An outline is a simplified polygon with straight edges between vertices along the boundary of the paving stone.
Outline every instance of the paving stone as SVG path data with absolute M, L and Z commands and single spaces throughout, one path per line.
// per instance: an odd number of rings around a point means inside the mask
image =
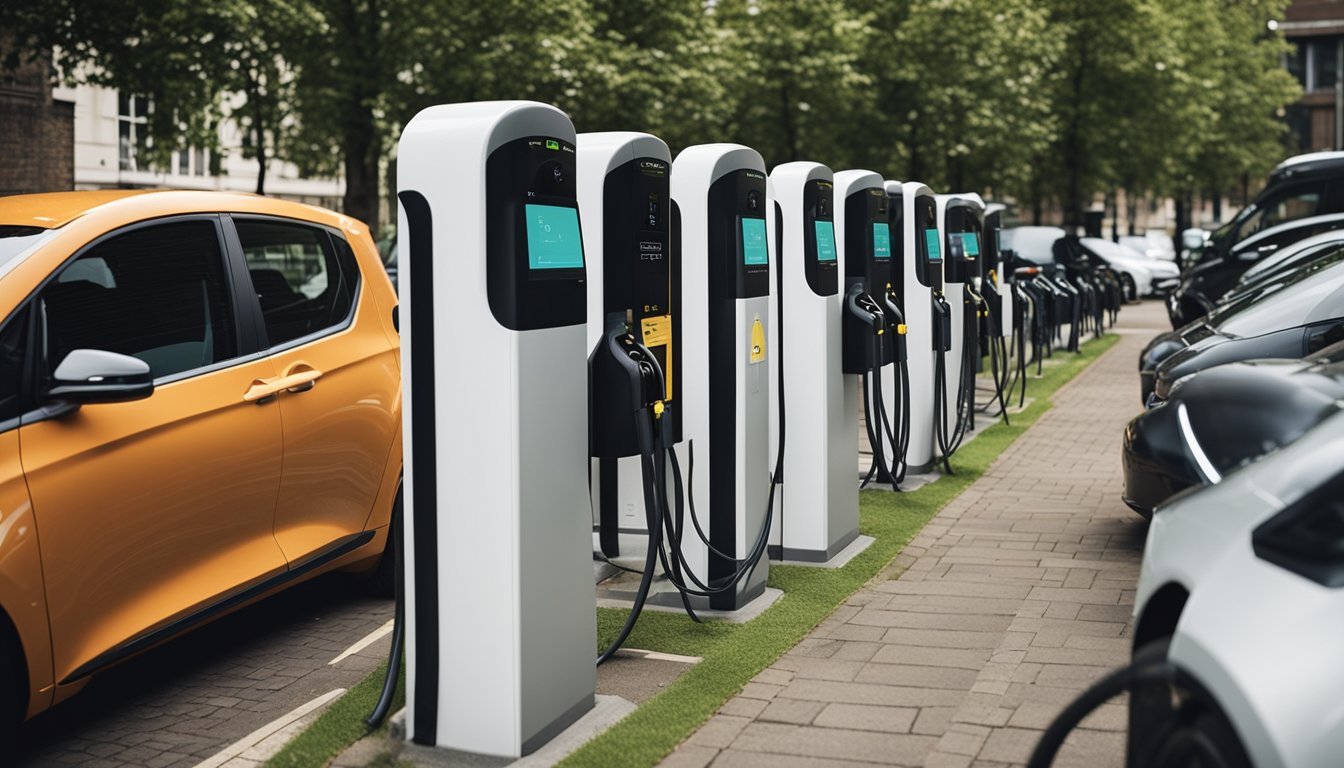
M 742 693 L 769 702 L 715 759 L 714 765 L 809 766 L 855 761 L 951 768 L 1021 766 L 1049 721 L 1093 679 L 1129 657 L 1134 586 L 1146 531 L 1144 523 L 1118 500 L 1123 485 L 1116 451 L 1124 425 L 1136 412 L 1133 361 L 1149 336 L 1166 328 L 1159 301 L 1126 307 L 1120 318 L 1125 331 L 1114 348 L 1052 397 L 1056 404 L 994 462 L 968 489 L 946 506 L 906 548 L 890 578 L 865 587 L 776 665 L 779 684 Z M 1067 741 L 1056 765 L 1105 768 L 1122 764 L 1126 709 L 1121 699 L 1103 706 Z M 821 705 L 808 726 L 764 721 L 769 712 L 790 712 L 787 705 Z M 1056 366 L 1068 356 L 1059 351 L 1046 365 Z M 862 663 L 852 679 L 848 662 Z M 732 711 L 753 712 L 755 704 Z
M 778 698 L 769 703 L 765 708 L 755 719 L 762 722 L 770 722 L 789 723 L 803 725 L 812 723 L 815 718 L 827 705 L 820 702 Z

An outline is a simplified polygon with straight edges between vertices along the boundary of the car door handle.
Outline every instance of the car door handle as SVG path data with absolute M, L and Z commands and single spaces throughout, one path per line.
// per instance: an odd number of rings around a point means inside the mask
M 319 370 L 307 369 L 283 376 L 269 379 L 255 379 L 243 397 L 244 401 L 259 404 L 263 404 L 271 401 L 282 391 L 287 391 L 291 393 L 301 393 L 313 389 L 316 381 L 322 374 Z

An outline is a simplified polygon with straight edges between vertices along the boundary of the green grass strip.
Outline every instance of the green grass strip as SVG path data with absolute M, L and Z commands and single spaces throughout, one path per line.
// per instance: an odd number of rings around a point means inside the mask
M 387 664 L 383 663 L 368 676 L 329 707 L 306 729 L 265 763 L 266 768 L 315 768 L 326 765 L 352 744 L 371 733 L 364 721 L 372 711 L 379 698 L 387 670 Z M 396 712 L 404 705 L 405 671 L 403 664 L 395 697 L 390 712 Z
M 1114 334 L 1085 343 L 1079 356 L 1060 352 L 1045 367 L 1041 378 L 1031 377 L 1026 394 L 1033 400 L 1022 413 L 1010 414 L 1011 427 L 998 423 L 983 429 L 957 452 L 952 463 L 954 472 L 912 492 L 864 491 L 860 493 L 860 530 L 876 542 L 840 569 L 771 565 L 768 583 L 785 594 L 759 617 L 743 625 L 714 620 L 697 625 L 683 614 L 649 611 L 642 615 L 627 643 L 628 647 L 702 657 L 702 661 L 614 726 L 569 756 L 559 765 L 565 768 L 610 768 L 614 766 L 652 766 L 662 759 L 759 673 L 805 637 L 851 595 L 880 573 L 937 512 L 980 477 L 998 455 L 1051 407 L 1049 396 L 1119 340 Z M 329 708 L 317 721 L 266 763 L 268 768 L 318 768 L 369 732 L 362 721 L 377 700 L 386 666 L 378 669 Z M 614 639 L 628 611 L 599 608 L 597 612 L 599 648 Z M 976 419 L 983 424 L 993 419 L 980 413 Z

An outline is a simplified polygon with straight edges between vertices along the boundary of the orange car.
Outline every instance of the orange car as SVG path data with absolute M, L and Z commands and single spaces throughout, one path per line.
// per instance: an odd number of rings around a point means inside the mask
M 399 339 L 395 323 L 396 296 L 365 225 L 327 210 L 247 195 L 178 191 L 61 193 L 0 198 L 0 730 L 7 730 L 73 694 L 96 672 L 295 582 L 335 568 L 392 571 L 379 563 L 399 502 L 401 463 Z

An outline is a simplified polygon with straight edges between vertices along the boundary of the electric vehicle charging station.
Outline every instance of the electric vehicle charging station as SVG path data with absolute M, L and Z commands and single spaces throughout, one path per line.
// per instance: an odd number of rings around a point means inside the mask
M 578 193 L 587 261 L 587 348 L 594 351 L 609 334 L 632 331 L 639 344 L 653 355 L 664 378 L 664 414 L 658 419 L 663 445 L 671 445 L 681 440 L 681 416 L 673 398 L 678 391 L 674 318 L 677 313 L 673 279 L 679 277 L 679 266 L 673 262 L 670 232 L 670 180 L 671 156 L 666 144 L 656 136 L 634 132 L 603 132 L 578 135 Z M 620 531 L 648 531 L 640 452 L 634 431 L 639 417 L 617 406 L 625 400 L 593 378 L 590 397 L 591 487 L 594 524 L 598 532 L 600 552 L 609 559 L 621 555 Z
M 784 353 L 767 356 L 771 399 L 787 409 L 788 448 L 783 457 L 783 482 L 775 496 L 769 554 L 774 559 L 827 563 L 858 537 L 858 494 L 854 474 L 857 463 L 857 391 L 842 370 L 842 260 L 833 174 L 828 167 L 812 162 L 792 162 L 775 167 L 767 179 L 767 228 L 772 241 L 771 283 L 778 291 L 777 301 L 771 302 L 767 347 Z M 777 450 L 783 425 L 773 409 L 770 413 L 770 449 Z M 781 392 L 780 381 L 787 381 L 787 389 Z M 780 339 L 780 328 L 789 331 Z
M 901 236 L 903 260 L 904 307 L 908 325 L 906 340 L 909 373 L 910 435 L 906 458 L 908 472 L 917 474 L 930 471 L 935 465 L 935 410 L 943 395 L 935 392 L 937 370 L 950 342 L 950 309 L 943 293 L 942 244 L 938 229 L 934 195 L 930 188 L 918 181 L 899 184 L 903 223 Z
M 1000 411 L 1006 423 L 1009 394 L 1013 390 L 1012 373 L 1012 343 L 1015 312 L 1012 286 L 1008 282 L 1007 269 L 1001 247 L 1000 237 L 1006 206 L 1000 203 L 989 203 L 984 206 L 981 248 L 981 269 L 984 276 L 982 291 L 987 304 L 988 314 L 984 319 L 983 337 L 990 359 L 996 397 L 1000 405 Z
M 769 561 L 765 558 L 779 457 L 769 455 L 769 355 L 779 353 L 767 349 L 767 327 L 770 321 L 770 260 L 766 219 L 766 174 L 760 154 L 746 146 L 725 143 L 689 146 L 674 158 L 671 178 L 673 254 L 681 262 L 681 375 L 684 440 L 671 455 L 686 466 L 690 514 L 707 516 L 707 543 L 696 536 L 681 537 L 680 548 L 688 574 L 706 574 L 705 586 L 694 596 L 715 610 L 737 610 L 764 593 Z
M 417 743 L 509 758 L 529 754 L 594 707 L 595 592 L 591 564 L 591 515 L 587 484 L 585 273 L 575 182 L 575 131 L 568 117 L 554 107 L 524 100 L 434 106 L 407 123 L 399 144 L 400 310 L 403 345 L 404 537 L 407 625 L 407 735 Z M 469 632 L 460 628 L 465 616 L 474 624 Z
M 944 433 L 939 439 L 939 448 L 945 462 L 956 452 L 967 433 L 974 428 L 975 378 L 979 357 L 979 315 L 984 302 L 979 290 L 981 280 L 980 265 L 983 204 L 977 194 L 941 195 L 935 196 L 937 226 L 943 249 L 944 290 L 951 308 L 950 321 L 950 345 L 944 362 L 943 401 L 945 407 L 939 411 Z
M 873 463 L 863 478 L 865 485 L 874 478 L 896 486 L 905 478 L 904 450 L 909 434 L 905 337 L 906 325 L 893 273 L 900 254 L 891 232 L 890 200 L 881 175 L 865 170 L 847 170 L 836 174 L 837 223 L 844 274 L 844 373 L 860 377 L 867 437 L 873 452 Z

